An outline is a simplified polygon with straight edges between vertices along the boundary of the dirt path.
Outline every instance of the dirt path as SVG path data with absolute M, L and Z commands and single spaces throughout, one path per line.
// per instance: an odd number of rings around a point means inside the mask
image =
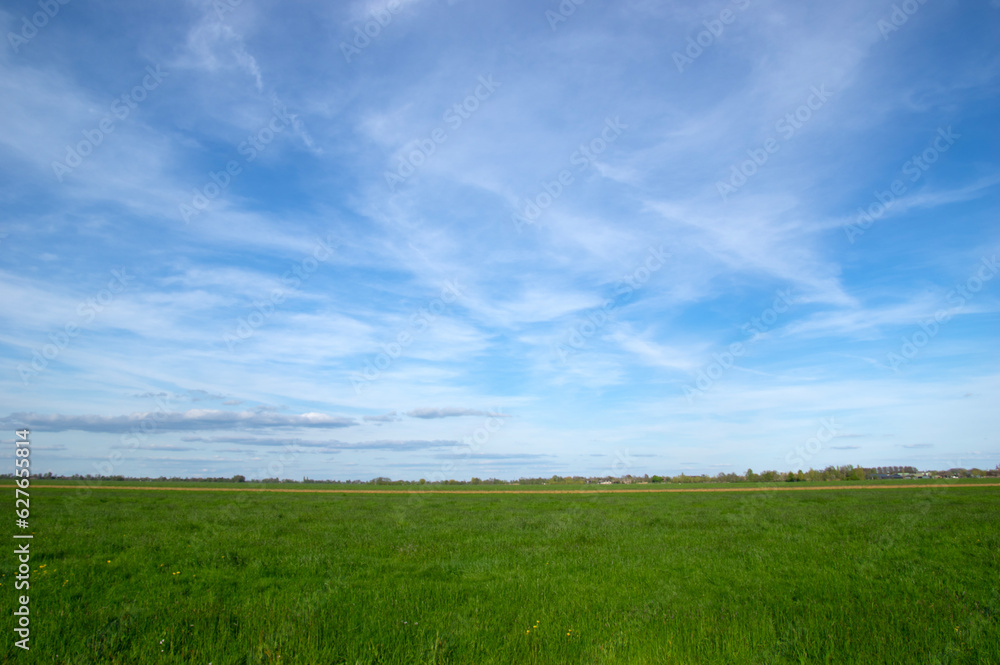
M 237 488 L 138 486 L 118 486 L 81 483 L 77 485 L 65 485 L 33 484 L 31 489 L 76 489 L 82 487 L 99 490 L 179 491 L 232 492 L 272 492 L 295 493 L 358 494 L 433 494 L 437 495 L 482 494 L 504 495 L 509 494 L 594 494 L 663 493 L 733 492 L 839 490 L 882 489 L 910 489 L 1000 487 L 1000 483 L 931 485 L 912 484 L 886 485 L 792 486 L 761 487 L 751 488 L 656 488 L 588 490 L 536 490 L 532 489 L 502 490 L 405 490 L 349 489 Z

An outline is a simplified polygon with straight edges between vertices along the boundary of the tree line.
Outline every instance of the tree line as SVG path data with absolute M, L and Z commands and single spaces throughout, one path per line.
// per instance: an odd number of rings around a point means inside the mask
M 396 480 L 382 476 L 367 480 L 341 480 L 304 478 L 300 481 L 287 478 L 272 478 L 250 479 L 241 474 L 224 477 L 133 477 L 121 475 L 56 475 L 50 472 L 35 477 L 42 479 L 84 481 L 100 480 L 148 482 L 301 483 L 340 485 L 557 485 L 670 483 L 675 484 L 708 483 L 861 481 L 866 480 L 920 478 L 973 478 L 1000 477 L 1000 464 L 990 470 L 958 468 L 943 470 L 919 471 L 914 466 L 888 466 L 868 467 L 848 465 L 830 466 L 820 470 L 814 469 L 790 471 L 766 470 L 756 474 L 751 468 L 742 474 L 721 472 L 713 476 L 705 474 L 695 475 L 680 474 L 675 476 L 662 475 L 578 476 L 524 477 L 509 480 L 493 478 L 450 479 L 444 480 Z M 13 474 L 0 474 L 0 478 L 12 478 Z

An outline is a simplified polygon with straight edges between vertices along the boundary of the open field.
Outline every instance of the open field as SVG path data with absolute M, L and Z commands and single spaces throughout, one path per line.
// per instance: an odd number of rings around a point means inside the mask
M 438 483 L 422 485 L 414 484 L 397 484 L 298 482 L 224 482 L 191 480 L 177 481 L 150 480 L 146 481 L 97 479 L 78 480 L 68 479 L 32 479 L 32 486 L 38 488 L 50 487 L 82 491 L 88 489 L 154 489 L 180 490 L 195 489 L 257 491 L 261 490 L 382 493 L 450 492 L 459 493 L 511 492 L 520 493 L 561 492 L 580 492 L 677 491 L 681 492 L 715 490 L 742 492 L 764 490 L 811 490 L 916 487 L 1000 486 L 1000 478 L 983 478 L 878 480 L 852 481 L 839 480 L 802 482 L 738 482 L 652 483 L 616 484 L 609 485 L 573 483 L 531 484 L 454 484 Z M 0 485 L 13 487 L 12 481 Z
M 2 662 L 71 663 L 799 663 L 1000 663 L 1000 488 L 966 483 L 961 488 L 923 484 L 890 492 L 879 489 L 694 493 L 508 494 L 504 489 L 483 494 L 357 494 L 337 486 L 335 493 L 186 492 L 93 489 L 88 496 L 40 482 L 32 491 L 31 653 L 15 649 L 11 632 L 0 649 Z M 9 553 L 0 560 L 3 611 L 9 618 L 16 604 L 11 582 L 17 558 Z
M 640 485 L 610 487 L 580 486 L 569 488 L 561 486 L 544 487 L 534 486 L 498 486 L 480 489 L 467 486 L 426 488 L 417 486 L 373 489 L 370 485 L 341 488 L 303 484 L 275 484 L 259 486 L 219 486 L 187 484 L 177 486 L 146 484 L 133 484 L 125 482 L 94 485 L 76 485 L 54 484 L 42 487 L 88 493 L 96 490 L 212 492 L 338 494 L 387 494 L 426 495 L 441 494 L 474 495 L 489 494 L 592 494 L 677 493 L 728 493 L 804 491 L 869 490 L 913 489 L 917 483 L 885 483 L 880 485 L 853 483 L 831 484 L 826 483 L 800 484 L 773 483 L 768 485 L 754 483 L 694 484 L 669 487 Z M 983 482 L 927 484 L 938 490 L 977 487 L 1000 487 L 1000 483 Z

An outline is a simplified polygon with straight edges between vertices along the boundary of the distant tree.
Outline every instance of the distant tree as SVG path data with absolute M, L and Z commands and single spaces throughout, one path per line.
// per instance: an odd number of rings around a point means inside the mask
M 835 467 L 831 465 L 825 468 L 821 473 L 823 481 L 834 480 L 842 480 L 843 478 L 839 470 Z
M 240 474 L 238 474 L 233 476 L 232 481 L 234 482 L 241 483 L 246 481 L 245 476 Z
M 650 478 L 650 482 L 655 483 L 659 483 L 663 482 L 663 478 L 658 475 L 654 475 Z

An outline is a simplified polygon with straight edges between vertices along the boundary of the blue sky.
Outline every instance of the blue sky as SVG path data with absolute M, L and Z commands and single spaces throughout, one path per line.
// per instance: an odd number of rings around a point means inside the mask
M 18 0 L 0 9 L 0 197 L 0 425 L 32 428 L 35 472 L 360 479 L 707 473 L 847 464 L 993 468 L 1000 460 L 1000 225 L 1000 1 L 794 3 L 773 1 L 575 3 L 453 0 L 144 3 Z

